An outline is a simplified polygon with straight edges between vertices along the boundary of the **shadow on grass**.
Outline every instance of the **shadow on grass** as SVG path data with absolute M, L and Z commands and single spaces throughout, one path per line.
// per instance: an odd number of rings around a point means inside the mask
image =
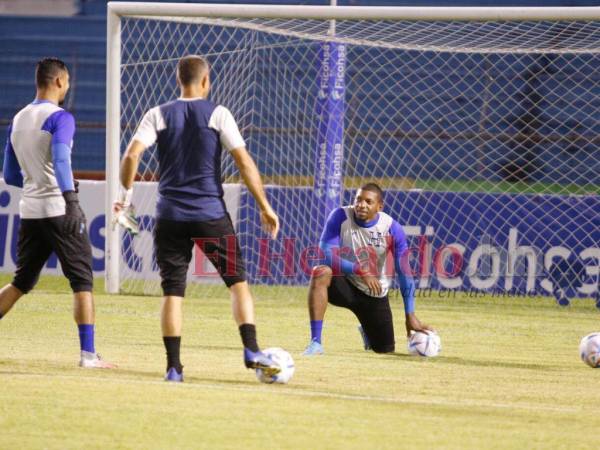
M 70 364 L 53 360 L 35 360 L 35 361 L 13 358 L 3 358 L 0 362 L 0 374 L 19 374 L 23 375 L 27 374 L 32 375 L 45 374 L 48 370 L 57 371 L 82 370 L 77 366 L 78 360 L 75 360 L 73 364 Z
M 548 365 L 532 363 L 524 363 L 505 361 L 481 360 L 456 357 L 440 356 L 433 358 L 427 358 L 415 356 L 403 353 L 393 353 L 389 354 L 381 355 L 378 356 L 387 359 L 397 359 L 421 361 L 433 364 L 445 364 L 466 366 L 517 369 L 540 370 L 557 370 L 558 368 Z
M 237 379 L 230 379 L 202 376 L 203 374 L 201 370 L 191 371 L 184 370 L 184 384 L 211 385 L 216 386 L 220 385 L 227 386 L 240 385 L 238 386 L 256 385 L 258 381 L 256 379 L 253 373 L 248 373 L 249 376 L 248 381 Z M 163 381 L 164 373 L 155 371 L 144 371 L 128 369 L 116 369 L 113 373 L 127 374 L 129 379 L 159 382 Z
M 0 378 L 6 376 L 12 377 L 35 378 L 43 378 L 48 381 L 55 379 L 78 379 L 85 381 L 87 377 L 96 380 L 100 376 L 107 381 L 126 382 L 145 382 L 147 381 L 159 383 L 164 381 L 164 373 L 156 371 L 145 371 L 119 368 L 108 370 L 93 370 L 87 369 L 67 370 L 63 367 L 54 366 L 53 369 L 64 369 L 57 372 L 37 370 L 28 370 L 21 367 L 15 367 L 15 369 L 4 369 L 0 370 Z M 248 380 L 216 378 L 205 377 L 185 372 L 185 384 L 207 385 L 218 386 L 255 386 L 259 384 L 253 373 L 248 373 Z
M 241 356 L 243 348 L 240 346 L 242 345 L 236 346 L 212 345 L 200 344 L 190 344 L 187 342 L 182 344 L 182 348 L 186 351 L 191 350 L 189 349 L 204 351 L 238 351 Z M 136 342 L 135 345 L 137 347 L 144 347 L 160 349 L 162 350 L 162 343 L 157 341 L 153 341 L 151 342 Z
M 204 384 L 213 385 L 250 386 L 256 386 L 260 384 L 253 374 L 248 374 L 252 376 L 248 380 L 248 381 L 236 379 L 226 379 L 218 378 L 220 379 L 201 377 L 193 376 L 189 377 L 186 375 L 185 383 L 189 382 L 200 385 Z
M 235 346 L 213 345 L 199 344 L 201 345 L 195 344 L 185 344 L 185 349 L 193 349 L 211 351 L 215 350 L 216 351 L 238 351 L 240 354 L 240 359 L 242 354 L 243 349 L 241 345 Z

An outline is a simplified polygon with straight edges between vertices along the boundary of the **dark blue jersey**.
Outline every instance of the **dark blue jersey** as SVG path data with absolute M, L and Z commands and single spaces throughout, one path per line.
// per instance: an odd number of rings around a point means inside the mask
M 245 146 L 236 123 L 231 114 L 226 108 L 204 99 L 179 99 L 149 110 L 142 121 L 134 138 L 147 146 L 157 143 L 159 170 L 159 180 L 156 218 L 183 221 L 203 221 L 222 218 L 226 213 L 221 180 L 221 163 L 222 149 L 231 150 Z

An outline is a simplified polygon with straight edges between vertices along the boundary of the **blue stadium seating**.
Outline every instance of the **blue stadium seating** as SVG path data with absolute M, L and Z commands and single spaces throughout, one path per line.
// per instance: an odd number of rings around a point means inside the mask
M 439 58 L 428 66 L 427 83 L 420 81 L 419 70 L 413 59 L 428 56 L 411 54 L 406 60 L 406 70 L 415 76 L 396 81 L 401 94 L 378 98 L 375 94 L 365 101 L 347 104 L 348 112 L 366 119 L 371 128 L 391 133 L 388 142 L 374 142 L 364 130 L 353 130 L 356 134 L 346 141 L 348 147 L 345 154 L 371 161 L 365 171 L 374 170 L 371 175 L 386 176 L 386 168 L 374 165 L 369 155 L 379 151 L 388 162 L 387 168 L 399 169 L 408 176 L 421 177 L 427 172 L 431 178 L 457 178 L 473 176 L 499 180 L 502 162 L 519 156 L 513 144 L 500 137 L 482 145 L 476 135 L 482 128 L 489 134 L 513 134 L 519 131 L 521 116 L 526 113 L 528 99 L 524 92 L 525 82 L 518 78 L 540 62 L 519 55 L 487 60 L 493 67 L 493 81 L 485 81 L 483 61 L 473 58 L 468 61 L 454 55 L 455 67 L 468 66 L 468 76 L 448 77 L 447 60 Z M 82 16 L 68 18 L 0 17 L 0 37 L 3 43 L 0 50 L 4 70 L 0 74 L 0 142 L 4 142 L 6 126 L 16 111 L 31 101 L 34 95 L 33 74 L 35 61 L 44 56 L 58 56 L 66 61 L 71 71 L 72 89 L 65 103 L 77 119 L 77 132 L 72 165 L 77 170 L 104 170 L 104 146 L 106 54 L 105 1 L 82 1 Z M 572 158 L 573 144 L 569 139 L 555 139 L 557 130 L 566 133 L 576 129 L 589 136 L 600 136 L 600 120 L 581 113 L 583 101 L 591 109 L 600 111 L 600 72 L 595 64 L 566 55 L 545 61 L 547 72 L 561 71 L 562 78 L 539 75 L 536 79 L 536 93 L 542 96 L 537 118 L 541 124 L 535 131 L 548 139 L 538 152 L 538 167 L 532 175 L 537 180 L 554 182 L 567 176 L 574 183 L 600 183 L 600 160 L 597 149 L 591 145 L 579 151 L 581 158 Z M 264 129 L 276 122 L 278 111 L 265 111 L 265 115 L 257 119 L 251 140 L 266 146 L 282 145 Z M 359 73 L 348 72 L 347 90 L 352 93 L 365 77 L 386 77 L 378 68 L 367 67 Z M 290 155 L 278 167 L 279 174 L 306 175 L 307 166 Z M 257 66 L 265 82 L 256 86 L 257 91 L 269 92 L 269 75 L 273 73 L 268 61 L 260 61 Z M 460 137 L 452 139 L 441 137 L 436 142 L 423 137 L 423 133 L 437 129 Z M 486 90 L 492 93 L 484 120 L 476 119 L 482 103 L 481 92 Z M 416 2 L 339 0 L 339 4 L 414 4 Z M 593 98 L 575 98 L 579 89 L 594 93 Z M 316 79 L 315 67 L 301 66 L 302 71 L 314 71 L 314 77 L 303 78 L 306 83 Z M 364 49 L 352 49 L 352 58 L 366 57 Z M 512 2 L 521 6 L 540 4 L 539 0 Z M 420 4 L 457 4 L 451 1 L 438 0 Z M 376 121 L 372 112 L 381 104 L 389 105 L 380 110 Z M 271 165 L 259 160 L 260 167 L 269 174 Z M 500 4 L 478 0 L 461 4 Z M 325 4 L 324 0 L 310 0 L 303 4 Z M 568 2 L 550 0 L 544 4 L 564 4 Z M 478 151 L 483 159 L 478 166 L 475 155 Z M 279 0 L 267 0 L 260 3 L 279 4 Z M 558 160 L 569 164 L 561 164 L 561 172 L 557 174 Z M 580 1 L 570 3 L 591 4 L 595 2 Z M 593 77 L 582 81 L 582 74 Z M 303 85 L 306 90 L 313 86 Z
M 37 60 L 46 56 L 56 56 L 65 60 L 71 71 L 72 87 L 64 105 L 75 114 L 77 121 L 76 143 L 73 154 L 73 167 L 78 170 L 104 170 L 104 147 L 106 52 L 106 21 L 104 17 L 71 17 L 67 18 L 43 17 L 22 17 L 0 16 L 0 34 L 3 44 L 0 48 L 0 56 L 3 62 L 3 70 L 0 74 L 0 142 L 5 142 L 6 126 L 14 114 L 33 99 L 35 94 L 34 81 L 34 67 Z

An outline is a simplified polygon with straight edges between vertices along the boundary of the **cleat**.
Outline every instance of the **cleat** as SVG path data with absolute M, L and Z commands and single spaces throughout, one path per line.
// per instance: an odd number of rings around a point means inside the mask
M 171 367 L 166 372 L 164 380 L 168 382 L 183 382 L 183 371 L 179 372 L 177 371 L 175 367 Z
M 360 325 L 357 327 L 362 339 L 363 343 L 364 350 L 369 351 L 367 350 L 372 350 L 369 339 L 361 325 Z
M 303 354 L 305 356 L 309 356 L 320 355 L 324 354 L 324 350 L 322 344 L 315 340 L 311 340 L 311 341 L 304 351 Z
M 244 348 L 244 363 L 246 368 L 258 369 L 262 369 L 263 373 L 268 377 L 278 374 L 281 370 L 280 366 L 269 357 L 263 353 L 259 350 L 258 352 L 253 352 L 246 348 Z
M 110 369 L 117 368 L 117 365 L 111 363 L 103 360 L 99 354 L 97 354 L 85 351 L 81 351 L 81 355 L 80 359 L 79 366 L 83 368 L 91 368 Z

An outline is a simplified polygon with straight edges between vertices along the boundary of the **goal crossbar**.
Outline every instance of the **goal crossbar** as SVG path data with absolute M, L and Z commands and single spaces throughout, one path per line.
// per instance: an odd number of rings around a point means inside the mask
M 600 6 L 584 7 L 420 7 L 403 6 L 393 7 L 331 6 L 278 5 L 200 4 L 164 3 L 108 2 L 108 14 L 135 16 L 161 16 L 167 13 L 172 16 L 234 17 L 239 18 L 260 18 L 269 19 L 284 18 L 338 20 L 352 19 L 371 20 L 432 20 L 443 21 L 448 20 L 490 21 L 563 20 L 592 21 L 600 19 Z

